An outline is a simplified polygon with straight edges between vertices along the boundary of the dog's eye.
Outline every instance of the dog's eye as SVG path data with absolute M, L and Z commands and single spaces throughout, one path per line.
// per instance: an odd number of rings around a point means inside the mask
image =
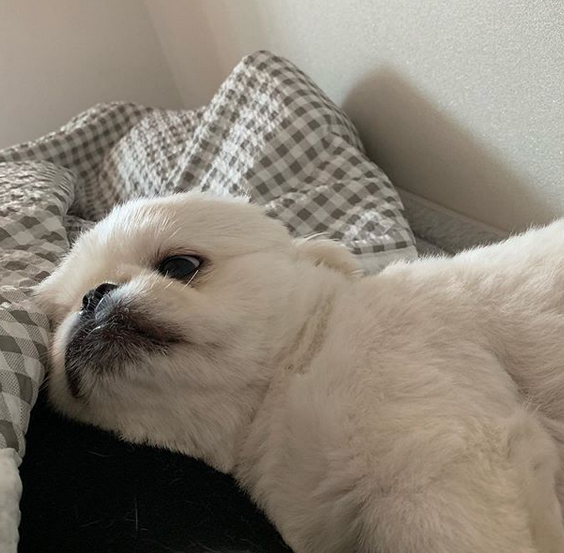
M 197 257 L 188 255 L 184 256 L 179 255 L 167 258 L 160 263 L 158 270 L 161 274 L 170 278 L 178 280 L 184 280 L 189 279 L 194 276 L 199 269 L 202 263 L 201 259 Z

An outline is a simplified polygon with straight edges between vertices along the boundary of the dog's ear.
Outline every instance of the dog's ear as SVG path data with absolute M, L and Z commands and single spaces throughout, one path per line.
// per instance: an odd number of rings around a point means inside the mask
M 363 275 L 363 271 L 359 263 L 352 253 L 342 244 L 329 239 L 320 238 L 314 237 L 302 239 L 295 239 L 294 242 L 299 259 L 306 259 L 310 261 L 315 265 L 322 265 L 342 273 L 353 278 L 358 278 Z

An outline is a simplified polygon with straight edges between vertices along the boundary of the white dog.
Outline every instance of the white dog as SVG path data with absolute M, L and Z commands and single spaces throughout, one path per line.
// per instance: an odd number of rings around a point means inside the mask
M 82 236 L 58 270 L 40 285 L 37 297 L 56 325 L 49 386 L 52 403 L 67 416 L 116 432 L 128 441 L 149 443 L 194 456 L 235 477 L 266 512 L 295 553 L 564 553 L 562 505 L 564 494 L 564 222 L 451 258 L 395 264 L 376 276 L 360 279 L 355 261 L 343 247 L 328 241 L 294 241 L 281 224 L 245 202 L 185 194 L 166 198 L 136 201 L 117 208 L 91 231 Z

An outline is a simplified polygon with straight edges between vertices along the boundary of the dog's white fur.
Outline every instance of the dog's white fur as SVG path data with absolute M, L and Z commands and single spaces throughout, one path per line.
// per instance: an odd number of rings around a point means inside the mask
M 53 405 L 71 417 L 117 432 L 126 440 L 151 443 L 203 459 L 221 471 L 232 473 L 266 512 L 296 553 L 534 553 L 563 553 L 564 537 L 561 507 L 564 490 L 564 221 L 451 258 L 394 264 L 377 276 L 358 279 L 356 262 L 342 247 L 327 241 L 292 241 L 283 226 L 246 203 L 187 194 L 125 204 L 80 239 L 59 269 L 38 288 L 38 299 L 56 323 L 49 388 Z M 84 292 L 106 280 L 122 285 L 115 292 L 165 326 L 181 329 L 185 340 L 166 355 L 153 354 L 114 376 L 82 375 L 91 390 L 87 401 L 70 397 L 64 375 L 64 350 Z M 153 268 L 170 251 L 200 254 L 210 262 L 190 287 L 160 275 Z

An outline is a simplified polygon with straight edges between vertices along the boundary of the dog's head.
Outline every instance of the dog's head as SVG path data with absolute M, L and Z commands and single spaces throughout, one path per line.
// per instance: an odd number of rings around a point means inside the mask
M 125 439 L 159 445 L 200 457 L 226 471 L 232 463 L 232 450 L 245 422 L 249 420 L 271 377 L 273 362 L 294 331 L 299 332 L 300 314 L 306 304 L 304 287 L 316 265 L 324 265 L 334 270 L 320 272 L 355 274 L 358 268 L 353 258 L 343 247 L 328 241 L 292 241 L 284 226 L 263 214 L 261 209 L 238 200 L 217 199 L 193 194 L 181 194 L 165 198 L 133 201 L 117 208 L 93 229 L 81 236 L 61 266 L 37 288 L 37 298 L 55 325 L 48 390 L 53 404 L 68 416 L 117 432 Z

